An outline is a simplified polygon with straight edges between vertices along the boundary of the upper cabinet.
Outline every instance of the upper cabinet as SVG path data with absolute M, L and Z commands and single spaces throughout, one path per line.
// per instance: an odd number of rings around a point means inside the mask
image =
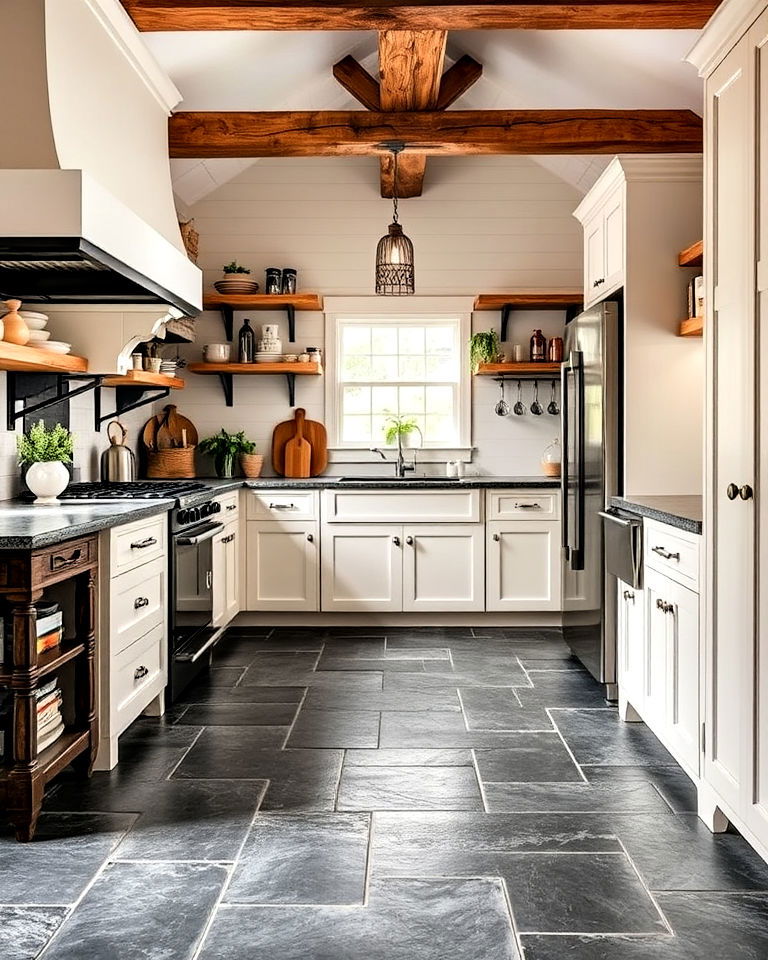
M 615 291 L 623 285 L 624 273 L 624 215 L 623 211 L 624 193 L 622 186 L 617 186 L 584 223 L 584 302 L 586 307 L 603 299 L 606 295 Z

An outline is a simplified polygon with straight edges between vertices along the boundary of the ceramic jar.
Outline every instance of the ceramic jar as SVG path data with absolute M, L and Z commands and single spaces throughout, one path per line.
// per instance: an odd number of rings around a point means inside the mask
M 68 485 L 70 478 L 69 472 L 65 464 L 59 461 L 51 461 L 49 462 L 36 462 L 30 465 L 25 476 L 25 481 L 29 489 L 36 497 L 35 503 L 41 505 L 55 505 L 59 503 L 58 497 Z
M 3 318 L 3 323 L 4 327 L 3 338 L 6 342 L 19 345 L 26 345 L 30 338 L 29 329 L 23 318 L 19 315 L 18 311 L 22 304 L 21 300 L 13 299 L 3 301 L 9 312 Z

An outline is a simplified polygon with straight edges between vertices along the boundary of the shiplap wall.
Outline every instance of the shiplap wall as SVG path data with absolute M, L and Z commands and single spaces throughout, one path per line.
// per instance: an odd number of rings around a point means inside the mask
M 416 247 L 417 294 L 449 296 L 513 290 L 581 289 L 581 229 L 571 214 L 582 194 L 528 158 L 481 158 L 429 159 L 425 192 L 422 198 L 400 202 L 401 221 Z M 377 161 L 368 158 L 263 160 L 254 164 L 190 209 L 201 235 L 199 262 L 208 288 L 220 276 L 221 266 L 234 258 L 251 269 L 262 285 L 266 266 L 293 266 L 299 270 L 299 287 L 327 295 L 372 296 L 375 245 L 391 219 L 391 204 L 379 198 Z M 284 378 L 235 378 L 235 407 L 225 408 L 217 378 L 187 375 L 187 389 L 176 397 L 182 411 L 196 423 L 202 437 L 221 428 L 245 429 L 266 453 L 274 424 L 291 416 Z M 500 418 L 492 413 L 500 388 L 490 380 L 476 380 L 473 392 L 473 472 L 509 475 L 537 475 L 542 450 L 558 432 L 558 421 L 549 415 Z M 548 336 L 562 333 L 562 313 L 517 314 L 509 341 L 527 343 L 535 324 Z M 321 378 L 297 379 L 297 400 L 311 418 L 324 419 L 324 389 Z M 323 315 L 300 312 L 297 316 L 297 347 L 324 346 Z M 205 312 L 198 321 L 199 344 L 181 351 L 191 359 L 199 359 L 201 343 L 224 339 L 219 315 Z M 251 314 L 254 324 L 280 322 L 284 351 L 288 351 L 285 314 Z M 474 330 L 500 323 L 498 313 L 475 313 Z M 541 392 L 545 405 L 549 398 L 549 383 Z M 527 405 L 533 388 L 525 385 Z M 235 333 L 239 326 L 243 315 L 236 317 Z

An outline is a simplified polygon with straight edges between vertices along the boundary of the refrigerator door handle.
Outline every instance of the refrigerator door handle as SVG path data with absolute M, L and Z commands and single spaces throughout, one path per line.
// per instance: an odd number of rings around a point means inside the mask
M 561 493 L 562 513 L 561 530 L 561 544 L 566 560 L 568 557 L 568 475 L 569 471 L 568 456 L 568 445 L 569 441 L 568 426 L 568 376 L 569 362 L 564 362 L 561 367 L 561 437 L 562 441 L 561 466 Z

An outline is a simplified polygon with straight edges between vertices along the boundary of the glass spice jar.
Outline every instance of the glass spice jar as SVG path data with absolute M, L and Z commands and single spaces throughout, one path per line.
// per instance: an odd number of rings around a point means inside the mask
M 533 362 L 543 362 L 546 358 L 546 339 L 543 335 L 541 329 L 535 329 L 530 339 L 530 360 Z
M 281 291 L 283 295 L 292 295 L 296 293 L 297 287 L 297 271 L 293 268 L 283 268 L 281 282 Z
M 272 295 L 280 294 L 281 288 L 281 278 L 282 272 L 280 268 L 271 267 L 266 269 L 265 274 L 265 293 Z

